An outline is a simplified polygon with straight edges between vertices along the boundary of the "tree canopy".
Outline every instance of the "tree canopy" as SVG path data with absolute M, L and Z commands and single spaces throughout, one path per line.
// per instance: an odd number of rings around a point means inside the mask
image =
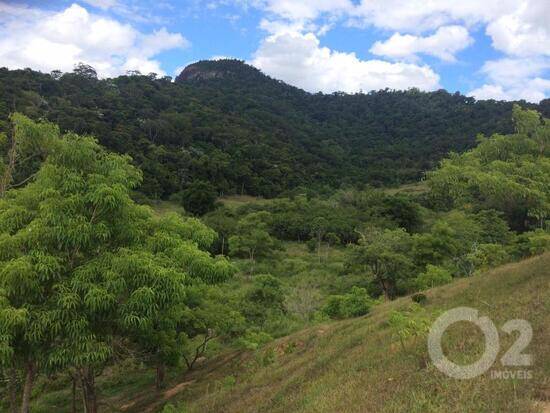
M 166 197 L 189 188 L 201 181 L 209 184 L 201 188 L 201 197 L 208 197 L 210 193 L 262 195 L 272 197 L 299 186 L 339 188 L 343 185 L 360 186 L 366 182 L 376 186 L 394 185 L 417 180 L 450 151 L 462 152 L 475 146 L 475 134 L 511 133 L 513 129 L 509 116 L 511 102 L 479 101 L 456 93 L 384 90 L 357 94 L 310 94 L 270 78 L 254 68 L 236 60 L 202 61 L 192 65 L 174 82 L 167 78 L 131 73 L 111 79 L 98 79 L 93 68 L 80 64 L 74 72 L 45 74 L 28 70 L 0 70 L 0 130 L 7 128 L 9 111 L 19 111 L 34 119 L 46 118 L 60 126 L 61 130 L 96 136 L 102 145 L 116 152 L 130 154 L 135 165 L 143 171 L 141 190 L 151 197 Z M 550 115 L 548 100 L 532 106 Z M 193 206 L 190 199 L 188 208 L 202 212 Z

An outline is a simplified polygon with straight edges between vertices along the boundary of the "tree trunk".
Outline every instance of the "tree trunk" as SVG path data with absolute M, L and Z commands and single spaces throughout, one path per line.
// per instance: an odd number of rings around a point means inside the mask
M 164 364 L 160 362 L 157 366 L 156 371 L 156 390 L 160 390 L 165 387 L 165 381 L 166 369 Z
M 318 258 L 319 264 L 321 261 L 321 254 L 322 240 L 322 236 L 319 232 L 318 237 L 318 249 L 317 247 L 318 254 Z
M 381 287 L 383 291 L 385 299 L 388 300 L 388 301 L 392 299 L 389 286 L 386 280 L 382 279 L 381 278 L 380 283 Z
M 18 389 L 17 382 L 17 371 L 14 366 L 10 369 L 9 378 L 9 387 L 10 409 L 10 413 L 17 413 L 17 393 Z
M 82 368 L 80 374 L 81 383 L 83 394 L 85 413 L 97 413 L 97 398 L 95 386 L 95 377 L 92 368 Z
M 72 408 L 71 412 L 74 413 L 76 413 L 76 388 L 77 384 L 76 382 L 77 380 L 75 376 L 73 375 L 71 375 L 72 383 Z
M 0 178 L 0 198 L 3 198 L 8 189 L 13 177 L 13 173 L 15 169 L 15 165 L 17 157 L 17 142 L 14 130 L 13 134 L 11 147 L 8 152 L 8 162 L 4 171 L 4 173 Z
M 24 385 L 23 392 L 21 407 L 21 413 L 29 413 L 30 409 L 30 400 L 33 386 L 36 372 L 36 367 L 34 361 L 28 361 L 26 368 L 26 376 Z

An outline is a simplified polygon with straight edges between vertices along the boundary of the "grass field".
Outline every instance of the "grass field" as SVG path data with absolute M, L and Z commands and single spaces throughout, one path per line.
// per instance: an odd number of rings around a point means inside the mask
M 317 325 L 280 339 L 255 352 L 225 351 L 200 365 L 196 371 L 172 374 L 168 389 L 162 392 L 154 391 L 152 372 L 135 365 L 133 374 L 121 374 L 113 369 L 100 383 L 104 411 L 137 413 L 162 411 L 163 406 L 169 403 L 178 407 L 166 410 L 189 413 L 302 412 L 320 413 L 377 412 L 546 412 L 550 407 L 550 258 L 549 253 L 525 261 L 507 265 L 477 276 L 458 280 L 453 283 L 427 292 L 426 314 L 434 318 L 442 311 L 459 306 L 471 306 L 492 319 L 499 329 L 507 320 L 519 318 L 529 321 L 533 328 L 533 340 L 525 351 L 534 355 L 534 364 L 528 368 L 531 379 L 493 379 L 491 371 L 514 370 L 518 368 L 504 367 L 498 361 L 489 372 L 475 379 L 459 380 L 449 378 L 437 370 L 428 359 L 425 338 L 407 342 L 403 349 L 387 323 L 393 311 L 410 307 L 411 297 L 405 297 L 376 306 L 370 315 L 360 318 Z M 444 347 L 449 358 L 458 362 L 475 359 L 483 350 L 483 335 L 470 324 L 462 322 L 451 327 L 445 336 Z M 70 412 L 70 390 L 60 379 L 49 384 L 58 388 L 41 389 L 36 412 Z M 500 332 L 501 355 L 508 351 L 518 335 Z

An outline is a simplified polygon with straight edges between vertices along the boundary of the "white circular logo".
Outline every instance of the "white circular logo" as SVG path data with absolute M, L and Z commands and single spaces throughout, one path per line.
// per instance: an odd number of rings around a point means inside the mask
M 467 307 L 459 307 L 446 312 L 440 316 L 431 327 L 428 338 L 428 350 L 431 358 L 437 368 L 444 373 L 453 378 L 460 379 L 469 379 L 474 378 L 486 372 L 495 362 L 499 352 L 499 337 L 497 329 L 493 322 L 487 317 L 479 317 L 478 310 Z M 441 342 L 443 334 L 450 325 L 461 321 L 465 321 L 473 323 L 479 327 L 485 336 L 485 352 L 477 362 L 467 365 L 459 365 L 451 361 L 444 355 Z

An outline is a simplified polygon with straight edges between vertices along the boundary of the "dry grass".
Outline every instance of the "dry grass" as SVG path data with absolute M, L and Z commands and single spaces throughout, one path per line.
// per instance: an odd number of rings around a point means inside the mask
M 225 196 L 218 199 L 224 206 L 232 208 L 236 208 L 246 204 L 255 203 L 266 203 L 271 202 L 263 198 L 245 195 L 232 195 L 230 196 Z
M 261 413 L 304 413 L 433 412 L 456 413 L 473 412 L 548 413 L 550 397 L 550 253 L 518 263 L 510 264 L 478 276 L 459 280 L 451 284 L 428 291 L 427 311 L 433 314 L 459 306 L 471 306 L 492 319 L 499 328 L 508 320 L 519 318 L 528 320 L 533 325 L 534 337 L 526 352 L 534 355 L 535 363 L 530 369 L 534 378 L 527 380 L 492 379 L 490 372 L 475 379 L 462 381 L 449 378 L 437 370 L 428 360 L 425 339 L 409 343 L 404 353 L 387 324 L 391 312 L 410 306 L 410 298 L 406 297 L 379 305 L 366 317 L 318 325 L 278 340 L 258 352 L 227 352 L 207 361 L 193 372 L 174 374 L 164 392 L 155 392 L 151 370 L 142 369 L 105 379 L 100 384 L 105 412 L 120 412 L 139 413 L 160 411 L 167 402 L 177 404 L 182 413 Z M 482 337 L 468 323 L 460 323 L 451 328 L 445 338 L 445 348 L 449 358 L 458 361 L 475 359 L 483 347 Z M 69 390 L 65 388 L 56 393 L 46 393 L 41 398 L 37 412 L 69 412 Z M 517 336 L 500 333 L 501 355 L 510 348 Z M 497 362 L 492 370 L 511 369 Z M 294 252 L 298 255 L 305 253 L 296 247 Z
M 317 326 L 277 341 L 266 350 L 276 353 L 276 361 L 266 366 L 257 362 L 253 355 L 242 355 L 235 374 L 235 364 L 224 366 L 216 373 L 218 379 L 231 373 L 236 379 L 236 384 L 230 387 L 213 385 L 211 380 L 200 380 L 179 395 L 186 412 L 316 412 L 350 412 L 535 412 L 547 408 L 546 394 L 550 389 L 550 280 L 550 254 L 519 263 L 511 264 L 472 278 L 459 280 L 452 284 L 429 291 L 427 309 L 433 312 L 461 306 L 475 307 L 500 326 L 509 319 L 522 318 L 533 324 L 534 338 L 527 350 L 535 356 L 532 380 L 492 379 L 490 372 L 476 379 L 460 381 L 446 377 L 428 361 L 424 340 L 410 344 L 406 354 L 399 347 L 386 324 L 391 311 L 408 306 L 410 298 L 406 297 L 379 306 L 367 317 Z M 469 324 L 460 323 L 450 329 L 446 342 L 446 349 L 450 358 L 458 361 L 477 356 L 483 347 L 483 340 Z M 509 348 L 517 337 L 501 333 L 501 355 Z M 284 352 L 289 343 L 293 343 L 294 352 Z M 498 370 L 506 369 L 497 362 L 493 369 Z

